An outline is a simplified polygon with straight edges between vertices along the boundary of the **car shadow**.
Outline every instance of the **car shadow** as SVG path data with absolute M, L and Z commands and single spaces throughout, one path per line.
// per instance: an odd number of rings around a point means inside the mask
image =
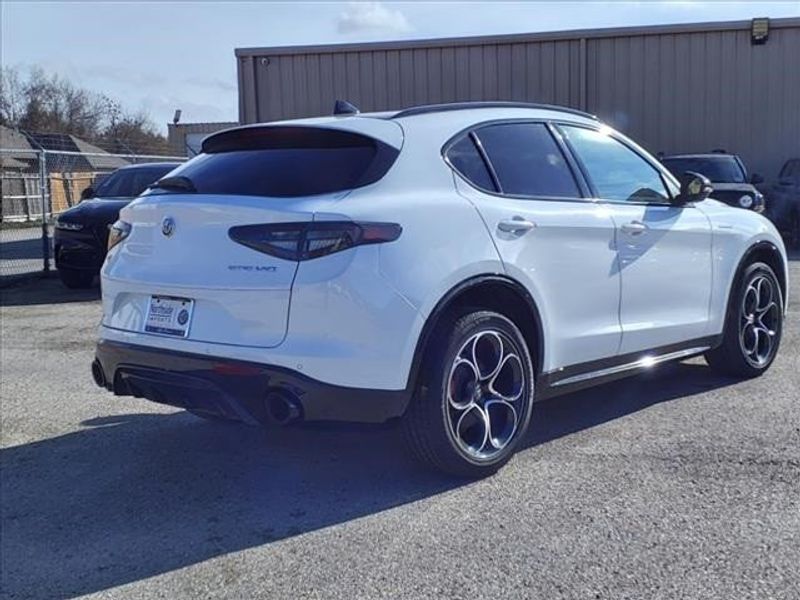
M 536 446 L 595 426 L 667 401 L 683 398 L 732 385 L 736 380 L 714 374 L 705 363 L 697 362 L 664 364 L 653 371 L 549 400 L 535 405 L 527 441 L 527 446 Z
M 168 414 L 124 414 L 85 421 L 77 432 L 0 450 L 2 494 L 2 590 L 10 597 L 69 597 L 105 590 L 241 550 L 270 544 L 276 541 L 376 513 L 451 490 L 469 482 L 422 470 L 406 456 L 398 428 L 304 427 L 274 430 L 205 422 L 183 412 Z M 702 365 L 679 365 L 662 368 L 658 373 L 537 404 L 527 446 L 536 446 L 657 404 L 731 383 L 715 377 Z
M 3 286 L 0 295 L 0 306 L 22 306 L 45 305 L 96 301 L 100 299 L 100 289 L 96 278 L 91 288 L 85 289 L 68 289 L 61 282 L 55 273 L 14 280 Z

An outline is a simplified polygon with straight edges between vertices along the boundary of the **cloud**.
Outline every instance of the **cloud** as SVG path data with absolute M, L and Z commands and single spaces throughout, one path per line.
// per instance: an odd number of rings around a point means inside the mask
M 411 27 L 404 14 L 399 10 L 389 8 L 380 2 L 350 2 L 344 11 L 339 15 L 337 27 L 340 33 L 368 32 L 373 31 L 402 33 L 410 31 Z
M 239 88 L 232 82 L 213 77 L 198 77 L 189 77 L 182 79 L 183 83 L 190 85 L 208 88 L 220 91 L 229 92 L 235 91 Z
M 122 68 L 110 65 L 84 65 L 79 68 L 80 74 L 87 77 L 129 85 L 139 88 L 160 88 L 165 85 L 177 83 L 217 91 L 229 92 L 236 91 L 237 87 L 233 82 L 223 80 L 217 77 L 197 76 L 191 76 L 180 78 L 168 78 L 158 73 L 151 72 L 147 73 L 138 70 Z
M 149 74 L 136 70 L 111 65 L 101 64 L 95 64 L 93 65 L 82 65 L 76 69 L 78 75 L 92 79 L 97 79 L 102 80 L 139 87 L 158 86 L 167 83 L 167 79 L 163 75 L 153 73 Z
M 163 129 L 163 124 L 171 121 L 176 108 L 181 108 L 183 113 L 182 122 L 205 122 L 237 121 L 236 111 L 236 99 L 228 96 L 218 98 L 216 103 L 212 97 L 206 102 L 188 100 L 185 94 L 145 94 L 140 100 L 140 108 L 150 115 L 156 124 Z

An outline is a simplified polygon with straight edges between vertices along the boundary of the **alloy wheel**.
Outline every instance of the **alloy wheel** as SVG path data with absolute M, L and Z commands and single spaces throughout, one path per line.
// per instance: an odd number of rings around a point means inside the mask
M 529 383 L 526 376 L 519 349 L 507 335 L 497 330 L 484 330 L 473 335 L 463 344 L 452 363 L 447 384 L 447 420 L 451 435 L 459 447 L 465 454 L 478 461 L 490 461 L 503 451 L 513 439 L 523 421 Z
M 772 279 L 764 275 L 757 275 L 749 283 L 745 290 L 742 302 L 739 339 L 742 352 L 749 363 L 756 367 L 762 367 L 772 359 L 777 345 L 781 314 L 781 309 L 778 301 L 779 294 Z

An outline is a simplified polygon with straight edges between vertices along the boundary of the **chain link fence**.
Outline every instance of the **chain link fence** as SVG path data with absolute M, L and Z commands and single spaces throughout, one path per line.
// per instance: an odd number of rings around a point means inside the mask
M 58 215 L 79 203 L 85 190 L 90 187 L 95 188 L 107 177 L 119 168 L 135 164 L 170 161 L 183 161 L 187 158 L 173 156 L 42 150 L 27 148 L 0 148 L 0 283 L 5 283 L 19 276 L 46 272 L 53 269 L 52 234 L 53 224 Z

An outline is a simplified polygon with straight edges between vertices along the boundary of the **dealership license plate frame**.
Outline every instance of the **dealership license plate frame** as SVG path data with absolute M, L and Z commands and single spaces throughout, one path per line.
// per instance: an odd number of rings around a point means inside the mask
M 144 325 L 144 332 L 171 337 L 184 338 L 188 337 L 193 318 L 194 306 L 194 299 L 189 298 L 161 295 L 151 295 L 148 301 L 148 307 Z M 185 310 L 185 317 L 180 314 Z

